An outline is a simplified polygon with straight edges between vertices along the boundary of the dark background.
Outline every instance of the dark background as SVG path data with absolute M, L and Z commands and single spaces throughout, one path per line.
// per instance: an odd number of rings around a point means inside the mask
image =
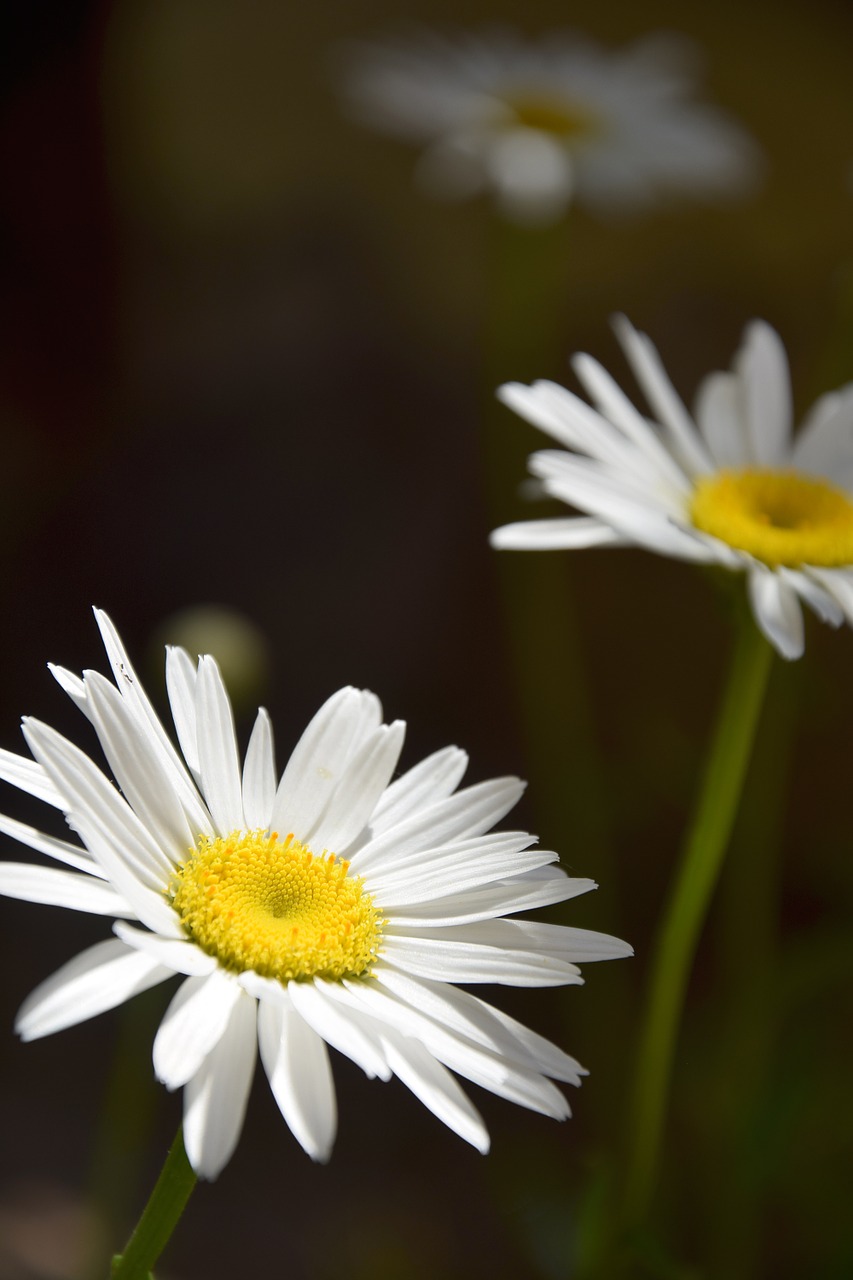
M 87 729 L 49 677 L 44 663 L 104 667 L 90 604 L 108 608 L 158 698 L 168 619 L 191 605 L 224 605 L 254 628 L 270 659 L 250 672 L 250 696 L 272 710 L 281 760 L 320 701 L 343 682 L 372 687 L 410 727 L 405 763 L 453 740 L 472 751 L 471 780 L 518 771 L 532 782 L 512 825 L 530 825 L 573 873 L 599 878 L 603 889 L 558 917 L 629 938 L 637 960 L 587 968 L 587 990 L 496 993 L 501 1004 L 572 1051 L 592 1070 L 564 1127 L 478 1094 L 494 1143 L 484 1161 L 394 1084 L 371 1083 L 335 1056 L 342 1124 L 330 1166 L 314 1167 L 287 1133 L 260 1073 L 240 1146 L 218 1183 L 198 1189 L 161 1269 L 164 1278 L 266 1274 L 299 1277 L 570 1276 L 580 1208 L 618 1154 L 650 939 L 683 830 L 729 648 L 729 624 L 714 587 L 697 570 L 632 551 L 501 558 L 487 548 L 487 530 L 526 511 L 515 490 L 537 433 L 490 403 L 497 380 L 568 374 L 567 354 L 590 349 L 629 384 L 607 321 L 619 309 L 652 335 L 686 398 L 704 373 L 728 363 L 746 320 L 760 314 L 778 327 L 789 349 L 799 414 L 819 392 L 853 377 L 853 93 L 849 71 L 853 14 L 843 2 L 573 5 L 571 24 L 614 46 L 656 29 L 685 31 L 705 49 L 705 94 L 736 115 L 764 149 L 767 174 L 748 202 L 709 206 L 685 201 L 635 219 L 597 223 L 579 208 L 556 234 L 501 231 L 485 202 L 450 208 L 428 202 L 410 183 L 415 151 L 354 125 L 336 92 L 334 51 L 343 40 L 402 32 L 413 22 L 452 29 L 519 20 L 514 4 L 177 0 L 7 6 L 0 130 L 0 587 L 3 609 L 0 742 L 20 750 L 19 715 L 39 714 L 88 745 Z M 657 1225 L 661 1276 L 841 1277 L 853 1274 L 850 1075 L 853 882 L 849 806 L 852 637 L 810 623 L 805 660 L 776 672 L 744 813 L 691 987 Z M 34 984 L 109 929 L 103 919 L 7 901 L 0 905 L 0 1132 L 0 1275 L 16 1280 L 80 1275 L 85 1203 L 107 1206 L 100 1256 L 118 1247 L 150 1188 L 179 1117 L 179 1101 L 151 1082 L 150 1041 L 166 992 L 45 1041 L 23 1047 L 11 1035 L 15 1010 Z M 540 334 L 512 330 L 512 303 L 495 265 L 508 246 L 534 269 L 543 247 L 553 254 L 552 323 Z M 516 674 L 519 654 L 560 676 L 550 637 L 567 636 L 562 686 L 551 699 Z M 526 35 L 565 23 L 565 5 L 539 0 L 523 8 Z M 1 802 L 15 816 L 47 820 L 10 790 Z M 492 431 L 511 442 L 496 478 Z

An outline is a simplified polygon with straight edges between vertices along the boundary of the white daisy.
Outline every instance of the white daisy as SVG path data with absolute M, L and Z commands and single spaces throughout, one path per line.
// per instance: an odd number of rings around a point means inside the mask
M 117 786 L 78 748 L 42 721 L 24 720 L 24 733 L 34 759 L 0 752 L 0 777 L 62 811 L 85 848 L 0 816 L 0 831 L 73 869 L 7 863 L 0 865 L 0 891 L 10 896 L 115 917 L 114 937 L 85 950 L 39 986 L 24 1003 L 15 1025 L 27 1041 L 79 1023 L 176 974 L 184 975 L 153 1040 L 154 1072 L 170 1090 L 184 1086 L 184 1140 L 195 1172 L 213 1179 L 229 1159 L 241 1129 L 258 1047 L 277 1104 L 302 1148 L 316 1160 L 328 1159 L 336 1131 L 336 1104 L 326 1045 L 339 1049 L 372 1077 L 398 1077 L 450 1128 L 483 1152 L 489 1147 L 484 1123 L 447 1068 L 505 1098 L 558 1119 L 570 1111 L 552 1079 L 577 1084 L 584 1070 L 561 1050 L 453 982 L 545 986 L 581 982 L 576 962 L 630 955 L 629 946 L 605 934 L 507 917 L 593 889 L 592 881 L 567 877 L 527 833 L 487 833 L 518 800 L 524 784 L 510 777 L 458 789 L 468 758 L 455 746 L 435 753 L 392 781 L 403 742 L 404 723 L 381 724 L 381 704 L 372 693 L 345 687 L 326 702 L 306 729 L 278 780 L 269 715 L 260 709 L 241 769 L 230 703 L 214 659 L 202 656 L 196 667 L 180 647 L 167 650 L 167 686 L 180 752 L 164 732 L 108 616 L 95 611 L 116 683 L 91 670 L 80 679 L 60 667 L 50 670 L 93 725 Z
M 572 365 L 596 408 L 555 383 L 506 384 L 497 393 L 504 402 L 571 451 L 548 450 L 532 455 L 528 465 L 546 493 L 587 514 L 583 516 L 512 524 L 494 531 L 490 540 L 498 548 L 543 549 L 638 545 L 665 555 L 746 572 L 751 606 L 759 628 L 784 658 L 797 659 L 805 648 L 801 600 L 829 624 L 853 623 L 853 383 L 816 401 L 794 439 L 788 363 L 779 335 L 763 321 L 751 322 L 729 372 L 713 372 L 699 385 L 692 419 L 671 383 L 649 338 L 620 316 L 614 324 L 625 354 L 657 420 L 654 424 L 642 416 L 600 364 L 588 355 L 576 355 Z
M 695 82 L 693 48 L 675 37 L 651 36 L 615 52 L 573 33 L 554 33 L 533 44 L 500 30 L 450 41 L 428 33 L 416 40 L 357 45 L 346 62 L 342 79 L 357 114 L 373 126 L 425 146 L 417 176 L 438 195 L 459 199 L 492 189 L 504 214 L 517 221 L 544 224 L 558 219 L 575 198 L 599 211 L 649 206 L 661 192 L 690 191 L 706 194 L 742 189 L 756 179 L 759 155 L 745 133 L 716 108 L 690 101 Z

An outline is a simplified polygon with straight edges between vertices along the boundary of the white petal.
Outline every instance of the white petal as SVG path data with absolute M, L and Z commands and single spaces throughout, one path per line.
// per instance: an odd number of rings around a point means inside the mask
M 508 855 L 526 850 L 537 843 L 536 837 L 526 831 L 492 831 L 460 839 L 440 840 L 434 845 L 427 846 L 426 842 L 419 841 L 407 849 L 401 844 L 396 846 L 381 863 L 370 872 L 369 887 L 371 892 L 391 878 L 396 877 L 402 873 L 415 875 L 430 874 L 432 869 L 448 863 L 451 867 L 470 858 L 479 858 L 482 854 Z M 546 852 L 544 861 L 548 862 L 556 860 L 557 854 Z M 452 882 L 447 882 L 447 892 L 452 891 Z
M 519 1104 L 559 1119 L 565 1118 L 569 1113 L 568 1103 L 556 1087 L 537 1072 L 508 1061 L 504 1056 L 460 1038 L 449 1030 L 398 999 L 374 983 L 346 981 L 338 999 L 349 998 L 373 1017 L 420 1041 L 440 1061 L 454 1071 L 497 1094 Z
M 103 610 L 95 609 L 94 614 L 111 664 L 118 689 L 136 715 L 141 729 L 145 734 L 153 751 L 162 756 L 173 775 L 173 786 L 181 796 L 192 828 L 203 832 L 209 825 L 208 815 L 200 801 L 193 781 L 163 727 L 134 670 L 129 657 L 111 620 Z
M 561 216 L 570 201 L 573 183 L 571 154 L 550 134 L 536 129 L 520 128 L 498 132 L 486 156 L 487 165 L 501 209 L 507 217 L 525 226 L 541 226 L 550 224 Z
M 38 986 L 23 1003 L 16 1019 L 16 1029 L 23 1040 L 29 1041 L 75 1025 L 121 1004 L 135 995 L 172 976 L 173 971 L 145 955 L 130 950 L 119 941 L 111 938 L 80 953 Z
M 850 572 L 839 569 L 821 569 L 814 566 L 808 566 L 807 570 L 809 577 L 819 583 L 838 603 L 844 614 L 846 621 L 853 626 L 853 576 Z
M 138 918 L 155 931 L 174 936 L 178 930 L 177 921 L 163 894 L 172 872 L 172 865 L 123 799 L 96 767 L 81 751 L 48 726 L 28 719 L 23 728 L 32 752 L 53 776 L 67 797 L 69 824 L 78 832 L 117 890 L 132 907 Z
M 264 708 L 260 707 L 247 748 L 243 772 L 243 806 L 246 824 L 249 829 L 267 829 L 270 823 L 276 791 L 276 779 L 272 727 L 269 715 Z
M 0 832 L 58 861 L 90 875 L 104 879 L 106 874 L 83 849 L 39 831 L 6 815 L 0 814 Z
M 615 498 L 628 505 L 665 517 L 683 519 L 688 515 L 692 486 L 686 484 L 678 489 L 654 474 L 644 474 L 634 463 L 634 458 L 616 463 L 601 460 L 589 452 L 576 454 L 558 450 L 542 450 L 528 457 L 528 467 L 531 473 L 541 484 L 545 496 L 557 496 L 568 502 L 574 501 L 560 490 L 562 481 L 580 478 L 588 482 L 598 493 Z
M 701 543 L 687 535 L 673 518 L 688 520 L 687 511 L 668 511 L 661 501 L 663 495 L 647 492 L 637 499 L 624 491 L 625 487 L 614 477 L 592 467 L 584 460 L 571 458 L 567 455 L 557 458 L 540 452 L 529 459 L 530 471 L 544 480 L 548 493 L 611 525 L 625 541 L 631 541 L 664 555 L 699 561 L 708 559 Z
M 500 1009 L 489 1006 L 492 1016 L 497 1019 L 529 1055 L 538 1070 L 553 1079 L 579 1086 L 583 1077 L 590 1073 L 573 1058 L 551 1042 L 512 1018 Z
M 839 627 L 845 620 L 844 610 L 836 599 L 814 580 L 807 572 L 790 569 L 781 565 L 776 571 L 784 580 L 791 585 L 801 599 L 805 601 L 818 617 L 824 622 L 834 627 Z
M 657 439 L 653 428 L 631 406 L 632 426 L 630 436 L 565 387 L 548 380 L 538 380 L 530 386 L 516 383 L 506 384 L 498 389 L 498 397 L 512 409 L 555 438 L 568 449 L 600 462 L 633 482 L 639 493 L 651 487 L 682 495 L 689 491 L 689 483 L 683 472 Z
M 371 1078 L 390 1079 L 390 1072 L 378 1040 L 366 1030 L 362 1022 L 348 1009 L 344 1010 L 334 999 L 334 986 L 316 979 L 312 982 L 290 982 L 287 989 L 297 1012 L 318 1035 L 358 1065 Z
M 735 358 L 734 366 L 741 380 L 745 407 L 755 460 L 758 466 L 777 467 L 786 465 L 789 459 L 792 419 L 790 378 L 787 358 L 784 347 L 776 331 L 763 321 L 753 321 L 746 329 L 742 346 Z
M 180 861 L 195 844 L 198 833 L 190 827 L 183 807 L 173 787 L 174 772 L 168 769 L 162 755 L 151 751 L 146 740 L 139 731 L 138 723 L 115 687 L 95 671 L 86 675 L 86 686 L 95 727 L 109 765 L 129 804 L 160 847 L 168 851 L 173 861 Z
M 557 868 L 542 869 L 552 874 L 540 880 L 529 873 L 523 877 L 482 886 L 460 893 L 452 893 L 404 906 L 392 899 L 381 898 L 383 913 L 388 924 L 409 928 L 466 924 L 499 916 L 531 910 L 566 900 L 596 887 L 594 881 L 568 877 Z
M 134 913 L 117 893 L 101 879 L 47 867 L 24 863 L 0 862 L 0 893 L 16 899 L 68 908 L 90 913 L 118 917 L 134 917 Z
M 368 717 L 373 724 L 374 705 L 365 703 L 359 690 L 347 686 L 325 702 L 304 731 L 289 760 L 276 793 L 270 825 L 282 834 L 293 832 L 298 838 L 316 825 L 350 755 L 353 740 L 361 728 L 362 719 Z
M 450 984 L 430 982 L 410 976 L 387 965 L 378 965 L 374 972 L 375 980 L 396 998 L 457 1036 L 492 1051 L 518 1065 L 547 1074 L 556 1079 L 578 1084 L 584 1071 L 577 1062 L 551 1043 L 472 994 L 460 990 Z
M 191 976 L 205 976 L 217 969 L 217 960 L 205 953 L 193 942 L 143 931 L 118 923 L 114 927 L 115 934 L 128 945 L 149 955 L 159 962 L 168 966 L 176 973 Z
M 48 669 L 59 685 L 68 695 L 79 709 L 90 719 L 90 711 L 85 686 L 82 679 L 63 667 L 48 662 Z
M 382 721 L 382 705 L 380 699 L 375 694 L 368 690 L 360 690 L 361 708 L 356 729 L 351 742 L 347 762 L 350 763 L 356 752 L 378 727 Z
M 467 752 L 452 746 L 433 753 L 408 770 L 387 787 L 376 807 L 370 822 L 371 832 L 376 835 L 388 830 L 410 817 L 417 811 L 431 805 L 453 793 L 464 775 L 468 762 Z
M 295 1138 L 313 1160 L 325 1163 L 329 1159 L 337 1130 L 337 1109 L 333 1079 L 325 1042 L 296 1012 L 281 1005 L 260 1000 L 258 1029 L 261 1058 L 274 1096 L 283 1116 Z
M 242 989 L 233 976 L 218 968 L 207 975 L 187 977 L 174 996 L 162 1020 L 154 1040 L 153 1059 L 156 1076 L 170 1091 L 180 1087 L 199 1072 L 205 1059 L 224 1035 L 234 1009 L 239 1001 L 252 999 Z
M 534 950 L 544 956 L 551 956 L 563 962 L 584 963 L 631 956 L 634 950 L 629 944 L 614 936 L 587 929 L 551 924 L 534 920 L 498 919 L 462 927 L 434 928 L 412 931 L 412 936 L 443 941 L 469 942 L 510 951 L 516 948 L 526 951 Z
M 745 572 L 753 562 L 752 557 L 718 538 L 706 533 L 691 525 L 679 525 L 679 531 L 684 537 L 694 540 L 698 547 L 697 561 L 721 566 L 733 572 Z
M 65 795 L 67 812 L 75 818 L 91 816 L 108 834 L 140 881 L 150 888 L 162 888 L 172 874 L 173 863 L 160 848 L 123 798 L 86 754 L 49 726 L 37 720 L 28 718 L 24 723 L 24 733 L 31 749 Z
M 166 646 L 166 687 L 176 732 L 184 759 L 198 780 L 200 774 L 196 728 L 196 698 L 197 668 L 187 652 L 179 646 Z
M 286 988 L 276 979 L 265 977 L 252 970 L 245 970 L 235 975 L 237 982 L 251 995 L 259 1001 L 264 1001 L 279 1004 L 288 1009 L 292 1009 L 293 1004 Z
M 853 382 L 838 390 L 820 397 L 807 415 L 795 439 L 791 459 L 792 465 L 799 470 L 824 477 L 832 483 L 847 488 L 853 488 Z
M 309 835 L 316 852 L 325 849 L 343 854 L 367 824 L 397 765 L 405 734 L 405 723 L 396 721 L 388 726 L 380 725 L 362 745 L 348 764 L 328 803 L 327 808 L 317 827 Z
M 12 785 L 57 808 L 64 809 L 67 802 L 52 779 L 38 762 L 0 748 L 0 779 L 8 782 Z
M 447 894 L 462 894 L 507 877 L 537 869 L 557 860 L 557 853 L 535 849 L 519 851 L 512 848 L 504 854 L 497 852 L 487 843 L 485 848 L 475 851 L 464 857 L 433 858 L 417 871 L 407 868 L 396 875 L 387 868 L 370 876 L 369 890 L 381 902 L 384 913 L 393 913 L 396 908 L 431 902 L 438 898 L 447 902 Z
M 381 955 L 391 963 L 416 976 L 443 982 L 472 984 L 485 982 L 517 986 L 552 986 L 581 983 L 577 966 L 537 952 L 518 949 L 508 952 L 498 946 L 485 946 L 472 942 L 411 936 L 387 930 L 383 938 Z
M 197 696 L 197 740 L 201 778 L 204 796 L 219 832 L 222 836 L 244 828 L 240 766 L 232 709 L 218 666 L 211 656 L 203 656 L 200 661 L 196 692 Z
M 555 549 L 575 549 L 602 546 L 629 546 L 632 542 L 605 523 L 591 517 L 563 517 L 518 522 L 503 526 L 493 531 L 489 538 L 490 544 L 497 549 L 532 550 Z
M 744 420 L 738 384 L 734 375 L 727 372 L 714 372 L 703 379 L 697 392 L 695 411 L 700 428 L 717 467 L 738 469 L 750 465 L 753 461 L 751 438 Z
M 777 574 L 763 567 L 754 567 L 748 575 L 748 592 L 754 615 L 759 628 L 783 658 L 790 660 L 799 658 L 804 650 L 804 630 L 802 613 L 795 590 Z
M 517 802 L 526 785 L 515 777 L 495 779 L 466 788 L 417 812 L 411 817 L 370 841 L 352 857 L 352 867 L 363 875 L 368 867 L 375 870 L 425 849 L 433 849 L 451 840 L 463 839 L 482 834 L 496 824 Z
M 648 336 L 635 330 L 626 317 L 620 315 L 613 318 L 613 326 L 628 361 L 655 415 L 669 434 L 671 446 L 677 460 L 687 471 L 689 475 L 701 475 L 713 470 L 711 460 L 687 410 L 668 377 L 656 349 Z
M 431 1112 L 454 1132 L 483 1154 L 487 1153 L 490 1145 L 489 1136 L 482 1118 L 453 1077 L 418 1040 L 398 1034 L 390 1027 L 381 1033 L 389 1066 L 392 1071 Z
M 186 1086 L 184 1097 L 184 1141 L 189 1162 L 200 1178 L 214 1180 L 230 1159 L 241 1132 L 255 1065 L 257 1049 L 256 1002 L 243 991 L 234 1006 L 225 1032 L 198 1072 Z
M 588 452 L 593 456 L 618 464 L 622 462 L 624 455 L 615 429 L 580 398 L 566 388 L 547 380 L 538 380 L 531 385 L 515 382 L 502 384 L 496 391 L 497 398 L 514 412 L 551 436 L 567 449 Z
M 653 464 L 655 475 L 684 494 L 689 486 L 684 472 L 658 438 L 655 432 L 603 366 L 591 356 L 581 353 L 572 358 L 572 367 L 599 411 L 611 423 L 635 446 L 645 460 Z

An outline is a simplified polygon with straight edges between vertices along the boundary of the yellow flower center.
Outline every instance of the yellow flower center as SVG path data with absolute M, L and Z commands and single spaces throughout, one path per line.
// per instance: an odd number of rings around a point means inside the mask
M 176 872 L 169 895 L 189 938 L 231 971 L 251 970 L 282 982 L 320 977 L 334 981 L 366 974 L 376 959 L 383 925 L 381 912 L 363 888 L 362 878 L 349 875 L 349 863 L 327 853 L 317 857 L 291 834 L 281 840 L 277 833 L 235 831 L 225 838 L 203 839 Z
M 526 93 L 510 94 L 505 97 L 506 104 L 514 114 L 516 125 L 557 135 L 562 138 L 575 137 L 592 132 L 594 127 L 593 117 L 583 108 L 568 99 L 544 94 Z
M 825 481 L 791 472 L 746 469 L 742 471 L 723 471 L 697 481 L 691 506 L 691 517 L 696 527 L 770 565 L 797 565 L 836 566 L 853 564 L 853 503 L 845 493 Z

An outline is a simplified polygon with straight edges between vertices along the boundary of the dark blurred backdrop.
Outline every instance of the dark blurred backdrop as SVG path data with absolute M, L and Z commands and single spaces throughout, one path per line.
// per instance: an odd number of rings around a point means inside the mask
M 479 1094 L 494 1152 L 481 1159 L 396 1085 L 369 1083 L 339 1058 L 340 1137 L 329 1167 L 315 1168 L 291 1138 L 259 1076 L 239 1150 L 217 1184 L 199 1188 L 161 1269 L 165 1279 L 267 1274 L 291 1278 L 565 1276 L 580 1209 L 618 1145 L 650 938 L 678 847 L 728 652 L 729 628 L 713 587 L 692 569 L 635 552 L 590 552 L 499 566 L 487 530 L 525 512 L 513 481 L 500 499 L 483 481 L 490 423 L 508 431 L 509 413 L 490 406 L 496 378 L 568 377 L 568 353 L 588 349 L 624 377 L 607 317 L 622 309 L 653 337 L 685 397 L 705 371 L 727 364 L 746 320 L 760 314 L 779 328 L 790 352 L 799 413 L 821 391 L 853 377 L 853 11 L 842 1 L 607 4 L 508 3 L 165 0 L 8 5 L 0 114 L 0 589 L 3 607 L 0 743 L 20 750 L 19 715 L 36 714 L 91 743 L 44 664 L 104 667 L 90 604 L 107 607 L 160 698 L 163 637 L 176 610 L 222 605 L 255 627 L 270 656 L 250 692 L 272 709 L 281 759 L 319 702 L 343 682 L 371 686 L 409 727 L 407 762 L 452 740 L 472 751 L 471 781 L 507 771 L 530 777 L 532 787 L 512 825 L 530 824 L 574 873 L 600 878 L 602 890 L 558 917 L 628 937 L 637 960 L 588 968 L 586 990 L 496 993 L 501 1004 L 575 1053 L 592 1071 L 564 1127 Z M 679 1263 L 655 1275 L 829 1277 L 853 1275 L 850 1078 L 853 881 L 849 811 L 853 636 L 811 625 L 803 663 L 777 672 L 753 781 L 754 805 L 740 826 L 691 992 L 675 1098 L 660 1230 Z M 502 370 L 487 351 L 495 283 L 493 214 L 484 202 L 446 208 L 412 187 L 413 150 L 360 128 L 342 110 L 333 55 L 342 42 L 426 24 L 452 29 L 510 21 L 532 36 L 566 22 L 612 45 L 661 28 L 690 34 L 705 51 L 705 95 L 737 116 L 767 154 L 766 178 L 752 199 L 710 207 L 689 201 L 605 225 L 576 209 L 556 243 L 554 322 L 542 344 L 509 341 Z M 0 1132 L 0 1275 L 17 1280 L 79 1275 L 71 1238 L 89 1190 L 116 1212 L 102 1249 L 117 1248 L 143 1201 L 179 1117 L 179 1102 L 151 1081 L 150 1038 L 166 994 L 27 1047 L 12 1036 L 14 1010 L 36 982 L 109 928 L 102 919 L 0 901 Z M 556 591 L 574 619 L 566 692 L 532 734 L 508 634 L 548 637 Z M 92 1171 L 104 1141 L 104 1096 L 117 1054 L 125 1063 L 108 1179 Z M 538 435 L 521 421 L 511 427 L 517 480 Z M 746 1069 L 756 1076 L 747 1103 L 732 1110 L 730 1084 Z M 757 974 L 750 951 L 758 935 L 773 967 Z M 11 790 L 2 808 L 37 820 Z

